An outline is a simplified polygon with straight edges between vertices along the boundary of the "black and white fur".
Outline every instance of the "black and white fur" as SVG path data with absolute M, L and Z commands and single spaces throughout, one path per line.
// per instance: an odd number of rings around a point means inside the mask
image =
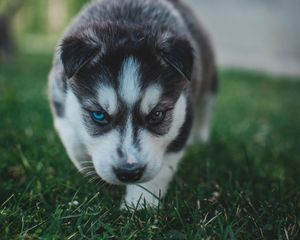
M 86 163 L 91 163 L 94 170 L 105 181 L 112 184 L 125 184 L 116 177 L 114 169 L 125 166 L 144 167 L 144 172 L 137 181 L 127 182 L 126 204 L 137 206 L 139 202 L 155 207 L 158 203 L 158 196 L 164 196 L 181 159 L 189 139 L 208 141 L 213 108 L 217 87 L 217 75 L 212 51 L 208 40 L 194 15 L 184 2 L 179 0 L 97 0 L 88 5 L 75 19 L 64 35 L 54 60 L 54 64 L 49 76 L 49 93 L 55 126 L 70 158 L 78 169 L 84 173 Z M 100 126 L 91 119 L 90 111 L 104 110 L 111 118 L 108 125 Z M 150 125 L 148 119 L 153 111 L 165 113 L 164 121 L 157 125 Z

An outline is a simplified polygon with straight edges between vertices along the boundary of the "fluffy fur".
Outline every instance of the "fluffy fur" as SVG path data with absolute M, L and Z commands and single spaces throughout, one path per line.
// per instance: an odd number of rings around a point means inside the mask
M 189 139 L 208 141 L 209 137 L 209 130 L 217 87 L 217 75 L 212 51 L 208 40 L 197 20 L 189 8 L 181 0 L 104 0 L 93 2 L 83 9 L 66 31 L 59 46 L 49 78 L 49 93 L 55 126 L 70 158 L 78 169 L 84 173 L 86 162 L 91 163 L 93 169 L 102 179 L 111 184 L 127 184 L 125 204 L 141 207 L 144 202 L 150 206 L 157 206 L 159 198 L 164 196 L 181 159 Z M 91 116 L 94 112 L 105 113 L 107 122 L 101 125 Z

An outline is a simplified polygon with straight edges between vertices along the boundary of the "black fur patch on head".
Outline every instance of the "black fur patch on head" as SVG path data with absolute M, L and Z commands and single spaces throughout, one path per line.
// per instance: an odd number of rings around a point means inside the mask
M 176 73 L 177 78 L 185 78 L 191 80 L 194 59 L 192 46 L 187 39 L 174 33 L 171 29 L 166 28 L 154 29 L 150 26 L 142 26 L 118 23 L 106 22 L 102 24 L 88 26 L 87 28 L 78 30 L 75 34 L 64 39 L 61 45 L 61 58 L 65 71 L 66 75 L 70 78 L 77 74 L 86 66 L 90 64 L 102 63 L 112 70 L 116 70 L 119 66 L 119 60 L 131 55 L 148 60 L 155 58 L 156 62 L 166 67 Z

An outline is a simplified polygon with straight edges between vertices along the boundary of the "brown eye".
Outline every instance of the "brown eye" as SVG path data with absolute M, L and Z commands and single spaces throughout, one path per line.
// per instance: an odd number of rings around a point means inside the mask
M 164 119 L 166 114 L 166 112 L 159 111 L 155 111 L 151 113 L 148 117 L 148 123 L 152 125 L 157 125 L 161 123 Z

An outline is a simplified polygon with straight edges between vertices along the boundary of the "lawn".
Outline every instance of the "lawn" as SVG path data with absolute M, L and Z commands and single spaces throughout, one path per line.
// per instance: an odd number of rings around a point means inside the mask
M 218 100 L 211 143 L 206 146 L 199 145 L 190 147 L 168 194 L 157 210 L 144 210 L 136 212 L 120 212 L 119 205 L 124 189 L 120 187 L 111 187 L 84 177 L 78 173 L 68 158 L 53 128 L 46 94 L 47 74 L 51 64 L 51 56 L 22 55 L 14 64 L 0 66 L 0 239 L 287 239 L 300 239 L 300 81 L 272 77 L 261 74 L 225 70 L 221 72 L 220 94 Z

